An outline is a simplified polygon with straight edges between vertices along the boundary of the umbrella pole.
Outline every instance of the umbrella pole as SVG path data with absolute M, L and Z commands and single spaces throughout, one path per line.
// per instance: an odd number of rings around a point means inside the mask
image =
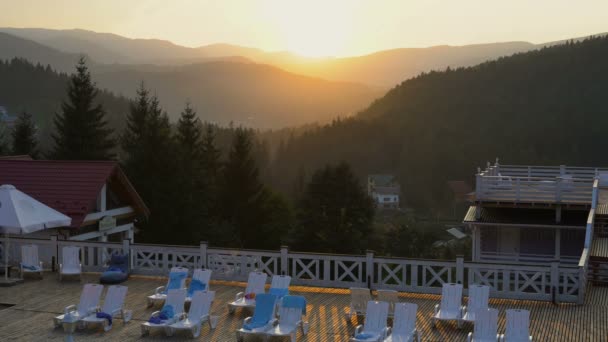
M 4 246 L 5 254 L 5 261 L 4 259 L 5 267 L 4 273 L 5 275 L 5 281 L 8 281 L 8 261 L 9 251 L 8 253 L 9 247 L 9 239 L 8 232 L 5 232 L 5 242 Z

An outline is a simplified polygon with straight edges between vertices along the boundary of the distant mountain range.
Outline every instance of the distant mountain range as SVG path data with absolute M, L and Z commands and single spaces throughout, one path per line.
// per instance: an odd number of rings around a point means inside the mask
M 348 116 L 361 110 L 388 89 L 423 72 L 475 65 L 485 61 L 554 44 L 555 42 L 536 45 L 525 42 L 512 42 L 457 46 L 438 46 L 426 48 L 403 48 L 384 51 L 362 56 L 339 58 L 305 58 L 286 52 L 267 52 L 259 49 L 227 44 L 215 44 L 193 48 L 176 45 L 168 41 L 155 39 L 132 39 L 113 34 L 76 29 L 72 30 L 56 30 L 32 28 L 0 28 L 0 59 L 23 57 L 36 63 L 47 64 L 60 71 L 72 72 L 79 54 L 87 55 L 95 78 L 99 86 L 129 97 L 133 96 L 138 83 L 142 80 L 155 91 L 171 116 L 175 118 L 187 100 L 191 101 L 203 119 L 224 123 L 232 122 L 263 128 L 272 128 L 297 125 L 309 122 L 325 122 L 337 116 Z

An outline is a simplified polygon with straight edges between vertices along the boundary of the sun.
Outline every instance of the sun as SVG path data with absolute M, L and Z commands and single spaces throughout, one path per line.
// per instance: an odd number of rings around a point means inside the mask
M 269 13 L 269 19 L 273 21 L 278 34 L 287 50 L 306 57 L 321 57 L 336 56 L 344 54 L 352 33 L 352 18 L 345 9 L 348 5 L 341 1 L 320 1 L 316 0 L 300 1 L 278 0 L 268 9 Z

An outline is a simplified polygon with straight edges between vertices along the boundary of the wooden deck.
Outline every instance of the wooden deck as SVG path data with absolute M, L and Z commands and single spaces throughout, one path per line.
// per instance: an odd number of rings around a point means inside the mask
M 77 281 L 59 282 L 54 274 L 47 273 L 43 280 L 26 279 L 25 283 L 10 288 L 0 288 L 0 340 L 38 341 L 53 340 L 61 341 L 64 337 L 63 329 L 52 329 L 52 318 L 61 312 L 66 305 L 78 303 L 82 284 Z M 491 300 L 491 306 L 500 309 L 499 333 L 505 331 L 504 310 L 508 308 L 523 308 L 531 311 L 531 332 L 535 341 L 606 341 L 608 334 L 608 288 L 595 288 L 589 287 L 585 305 L 580 306 L 569 304 L 554 305 L 546 302 L 499 300 Z M 347 321 L 344 314 L 349 306 L 348 290 L 304 287 L 291 287 L 291 293 L 304 295 L 308 300 L 308 314 L 307 319 L 310 323 L 310 332 L 306 337 L 298 336 L 298 341 L 347 341 L 353 332 L 358 320 Z M 118 319 L 110 333 L 105 333 L 95 330 L 78 331 L 74 336 L 76 341 L 92 340 L 117 341 L 157 341 L 166 339 L 164 335 L 158 333 L 143 339 L 140 335 L 140 323 L 148 319 L 153 309 L 146 308 L 146 295 L 167 281 L 161 278 L 132 277 L 126 284 L 129 288 L 126 307 L 134 311 L 133 320 L 125 325 Z M 212 309 L 213 313 L 220 316 L 217 328 L 211 332 L 205 325 L 198 341 L 235 341 L 234 330 L 240 327 L 247 314 L 239 312 L 229 316 L 225 305 L 245 284 L 212 281 L 211 288 L 216 291 L 216 298 Z M 423 341 L 465 341 L 467 333 L 472 330 L 472 326 L 465 324 L 461 331 L 452 323 L 440 323 L 437 329 L 431 328 L 431 315 L 434 306 L 439 300 L 439 296 L 401 293 L 400 300 L 419 304 L 418 327 L 422 332 Z M 83 277 L 83 282 L 97 282 L 98 274 L 88 274 Z M 186 335 L 178 335 L 166 340 L 174 341 L 189 340 Z M 8 308 L 4 304 L 15 305 Z

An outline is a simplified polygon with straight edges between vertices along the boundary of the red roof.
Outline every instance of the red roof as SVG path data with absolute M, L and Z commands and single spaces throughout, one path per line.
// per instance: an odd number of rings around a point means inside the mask
M 147 208 L 124 175 L 117 162 L 111 161 L 58 161 L 36 160 L 0 160 L 0 184 L 10 184 L 20 190 L 52 208 L 72 218 L 72 227 L 80 227 L 86 215 L 95 210 L 98 193 L 111 177 L 115 177 L 122 186 L 127 188 L 126 192 L 132 197 L 133 207 L 141 214 L 148 215 Z

